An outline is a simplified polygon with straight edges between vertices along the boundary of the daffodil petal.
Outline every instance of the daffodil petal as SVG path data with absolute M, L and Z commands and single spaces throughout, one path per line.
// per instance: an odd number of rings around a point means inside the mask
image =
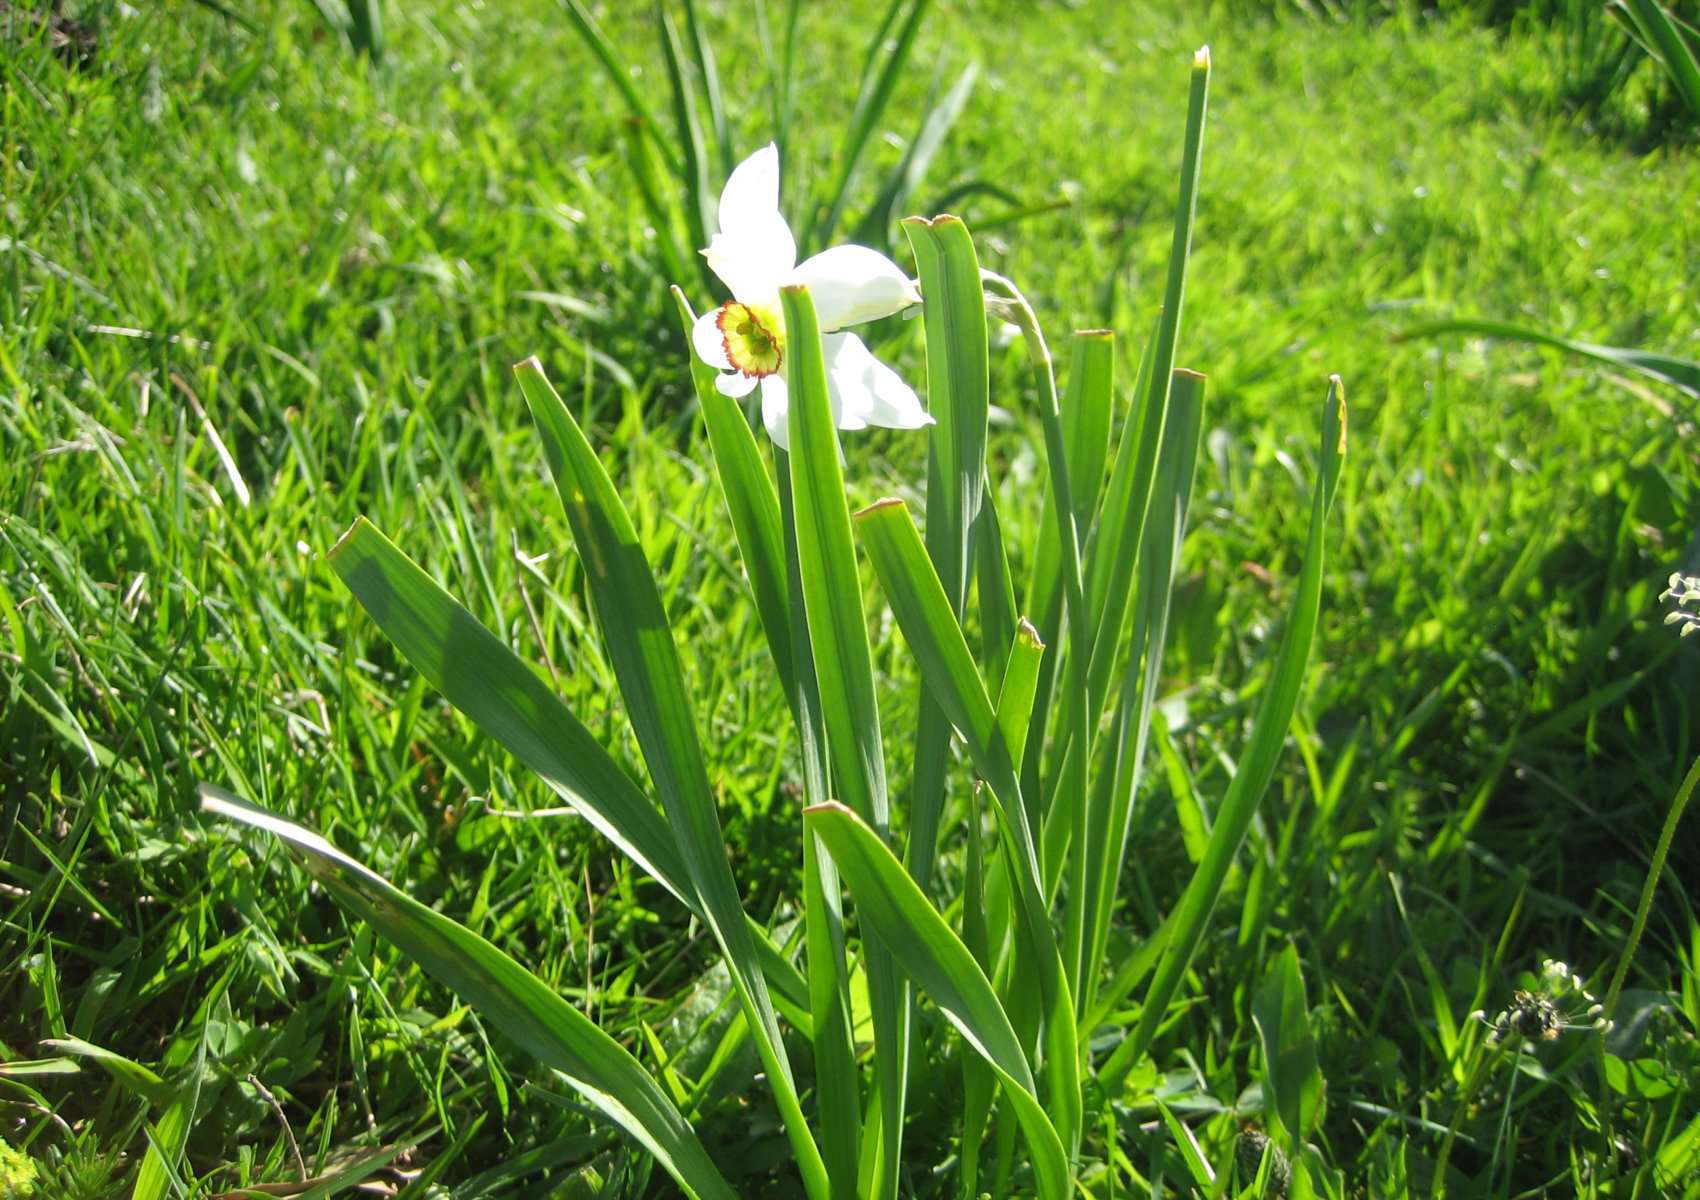
M 842 429 L 856 429 L 870 425 L 911 430 L 933 424 L 934 420 L 924 409 L 916 393 L 896 372 L 876 358 L 856 334 L 841 333 L 824 336 L 822 349 L 826 355 L 829 389 L 833 394 L 836 424 Z
M 721 374 L 716 377 L 715 384 L 716 390 L 725 396 L 736 399 L 748 395 L 760 381 L 758 377 L 750 376 L 735 371 Z
M 734 239 L 724 234 L 715 235 L 707 249 L 702 252 L 710 268 L 740 303 L 777 307 L 780 287 L 791 271 L 795 258 L 794 244 L 788 228 L 780 217 L 775 233 L 761 240 Z
M 743 160 L 730 174 L 720 196 L 717 221 L 718 231 L 735 239 L 753 238 L 764 232 L 771 215 L 777 213 L 780 181 L 780 166 L 776 144 L 770 143 Z
M 807 285 L 822 329 L 828 332 L 888 316 L 920 301 L 921 297 L 914 284 L 896 263 L 874 249 L 849 243 L 820 252 L 796 267 L 789 281 Z
M 772 441 L 781 449 L 788 451 L 788 390 L 784 378 L 779 375 L 772 375 L 761 379 L 761 403 L 763 422 Z
M 717 307 L 696 318 L 691 330 L 692 345 L 698 356 L 704 363 L 723 371 L 732 369 L 732 365 L 725 351 L 724 337 L 718 325 L 720 311 Z
M 771 143 L 744 160 L 731 172 L 718 203 L 717 232 L 703 252 L 712 270 L 741 302 L 752 303 L 774 303 L 778 288 L 796 264 L 796 241 L 778 206 L 779 164 L 777 148 Z

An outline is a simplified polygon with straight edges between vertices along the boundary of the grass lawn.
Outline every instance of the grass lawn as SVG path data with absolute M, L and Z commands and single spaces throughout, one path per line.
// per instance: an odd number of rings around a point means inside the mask
M 386 5 L 387 56 L 374 70 L 303 5 L 86 5 L 93 47 L 71 66 L 24 4 L 0 9 L 0 1138 L 34 1161 L 41 1198 L 125 1197 L 170 1119 L 188 1124 L 159 1195 L 207 1197 L 313 1177 L 333 1196 L 365 1179 L 403 1197 L 678 1196 L 674 1182 L 508 1037 L 341 908 L 275 844 L 198 811 L 200 780 L 290 815 L 518 958 L 647 1063 L 671 1054 L 708 1151 L 741 1196 L 801 1195 L 787 1142 L 706 930 L 580 820 L 519 815 L 558 801 L 415 673 L 350 597 L 322 556 L 363 513 L 527 661 L 638 781 L 649 782 L 547 464 L 509 365 L 538 354 L 619 486 L 662 587 L 746 912 L 783 935 L 797 925 L 802 881 L 797 749 L 708 450 L 657 239 L 626 161 L 624 110 L 555 2 Z M 1501 318 L 1587 341 L 1700 357 L 1700 159 L 1691 140 L 1648 151 L 1609 120 L 1590 127 L 1565 112 L 1562 33 L 1405 13 L 1354 23 L 1220 6 L 954 0 L 930 11 L 848 210 L 865 211 L 932 89 L 978 61 L 978 83 L 911 207 L 954 201 L 986 265 L 1021 284 L 1056 345 L 1074 328 L 1119 329 L 1119 414 L 1164 290 L 1191 51 L 1210 42 L 1215 66 L 1179 363 L 1210 376 L 1204 435 L 1153 740 L 1107 972 L 1133 956 L 1179 898 L 1268 678 L 1301 561 L 1326 377 L 1344 378 L 1351 421 L 1311 667 L 1278 772 L 1154 1046 L 1115 1094 L 1093 1096 L 1080 1172 L 1087 1195 L 1206 1194 L 1192 1150 L 1220 1172 L 1266 1127 L 1255 994 L 1290 945 L 1296 950 L 1327 1099 L 1309 1140 L 1345 1195 L 1427 1193 L 1443 1160 L 1449 1195 L 1681 1195 L 1700 1179 L 1700 839 L 1680 827 L 1601 1062 L 1594 1032 L 1489 1046 L 1486 1026 L 1559 959 L 1600 999 L 1619 961 L 1662 822 L 1696 753 L 1700 659 L 1662 620 L 1669 573 L 1700 570 L 1700 462 L 1683 397 L 1556 354 L 1459 337 L 1401 342 L 1399 331 L 1442 316 Z M 855 68 L 884 4 L 805 5 L 785 194 L 819 193 L 852 112 Z M 1034 543 L 1046 453 L 1021 342 L 992 339 L 990 478 L 1013 549 Z M 951 1197 L 963 1080 L 954 1058 L 915 1056 L 902 1194 Z M 703 3 L 741 153 L 767 142 L 770 122 L 753 8 Z M 918 676 L 868 569 L 865 588 L 894 797 L 907 786 Z M 924 494 L 925 437 L 878 430 L 844 439 L 851 503 Z M 657 109 L 669 103 L 649 6 L 593 6 Z M 918 387 L 925 379 L 920 322 L 885 321 L 869 340 Z M 956 895 L 967 837 L 955 812 L 936 873 Z M 1098 1033 L 1104 1054 L 1140 1016 L 1130 1001 Z M 699 311 L 718 301 L 695 274 L 681 282 Z M 918 1025 L 946 1047 L 945 1025 L 923 1005 Z M 1012 550 L 1018 602 L 1034 563 Z

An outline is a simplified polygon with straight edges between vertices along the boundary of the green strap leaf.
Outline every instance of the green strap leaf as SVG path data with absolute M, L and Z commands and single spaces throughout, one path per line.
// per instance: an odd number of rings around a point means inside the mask
M 529 405 L 575 539 L 610 662 L 615 670 L 627 711 L 707 923 L 723 953 L 811 1197 L 828 1195 L 824 1166 L 799 1106 L 794 1079 L 730 866 L 673 636 L 649 565 L 628 514 L 604 468 L 534 357 L 517 365 L 514 370 Z
M 793 659 L 790 597 L 779 499 L 754 435 L 736 400 L 721 394 L 713 383 L 718 372 L 692 354 L 690 358 L 692 375 L 723 494 L 762 626 L 782 687 L 795 708 L 796 671 Z M 676 285 L 672 291 L 687 343 L 696 317 L 683 293 Z
M 928 408 L 936 423 L 929 430 L 926 545 L 954 615 L 960 622 L 965 607 L 973 553 L 975 527 L 980 518 L 984 489 L 989 390 L 988 334 L 983 287 L 976 252 L 966 226 L 953 216 L 907 219 L 901 223 L 915 255 L 925 304 L 922 311 L 926 334 Z M 910 831 L 906 859 L 917 881 L 925 890 L 935 863 L 949 757 L 950 726 L 936 704 L 923 688 L 916 736 L 915 765 L 909 808 Z
M 831 856 L 812 833 L 805 836 L 804 894 L 808 979 L 812 1003 L 817 1098 L 823 1150 L 836 1200 L 857 1200 L 862 1151 L 861 1122 L 861 1080 L 857 1063 L 840 881 Z M 793 706 L 802 764 L 805 805 L 830 800 L 824 716 L 806 618 L 801 603 L 792 608 L 791 646 L 797 669 Z M 784 525 L 787 586 L 791 597 L 802 596 L 802 579 L 788 453 L 776 449 L 779 495 Z
M 1125 498 L 1126 508 L 1114 515 L 1116 536 L 1099 540 L 1098 555 L 1106 559 L 1107 575 L 1091 592 L 1096 623 L 1089 648 L 1089 705 L 1094 718 L 1100 712 L 1121 639 L 1131 581 L 1142 541 L 1167 414 L 1184 299 L 1187 267 L 1198 194 L 1210 68 L 1208 48 L 1198 50 L 1193 65 L 1174 230 L 1164 299 L 1149 360 L 1141 369 L 1148 372 L 1148 390 L 1142 404 L 1143 420 L 1131 488 Z
M 827 388 L 823 349 L 814 305 L 804 287 L 781 288 L 787 335 L 787 370 L 790 440 L 788 463 L 800 585 L 833 779 L 839 795 L 882 837 L 889 837 L 889 804 L 872 663 L 837 438 Z M 875 937 L 867 947 L 867 975 L 877 1053 L 874 1060 L 879 1102 L 878 1195 L 896 1195 L 907 1076 L 908 1002 L 882 940 Z
M 546 1065 L 560 1072 L 581 1096 L 647 1149 L 690 1196 L 706 1200 L 737 1200 L 679 1110 L 633 1056 L 541 980 L 479 934 L 411 898 L 316 833 L 210 785 L 200 785 L 202 810 L 269 833 L 284 842 L 307 870 L 345 910 L 367 924 L 479 1011 L 486 1021 Z
M 329 552 L 329 561 L 347 587 L 411 664 L 452 704 L 544 780 L 553 791 L 693 911 L 698 908 L 695 891 L 665 820 L 616 762 L 533 671 L 364 517 L 358 519 Z
M 785 535 L 794 533 L 794 521 L 788 520 L 789 466 L 781 450 L 783 498 L 769 476 L 753 434 L 737 403 L 714 388 L 715 371 L 692 355 L 692 372 L 722 487 L 765 634 L 797 727 L 806 802 L 815 803 L 828 799 L 821 708 L 802 610 L 792 608 L 792 597 L 801 592 L 794 553 L 786 550 Z M 808 950 L 808 994 L 822 1153 L 835 1200 L 854 1200 L 859 1143 L 860 1088 L 854 1048 L 839 885 L 832 861 L 810 841 L 805 844 L 804 885 L 805 927 Z M 687 336 L 695 318 L 680 289 L 672 289 Z
M 1071 1194 L 1067 1157 L 1057 1131 L 1037 1101 L 1033 1079 L 1021 1044 L 981 967 L 877 834 L 842 804 L 829 803 L 805 809 L 805 821 L 829 847 L 866 926 L 877 932 L 917 988 L 929 996 L 964 1039 L 994 1069 L 1028 1140 L 1041 1196 L 1061 1199 Z
M 1037 847 L 1016 774 L 1016 768 L 995 711 L 916 528 L 901 500 L 887 499 L 857 513 L 858 530 L 929 691 L 963 738 L 976 768 L 985 779 L 996 808 L 1007 861 L 1017 889 L 1021 931 L 1037 974 L 1046 1024 L 1046 1064 L 1049 1072 L 1051 1104 L 1067 1144 L 1073 1146 L 1081 1115 L 1073 1004 L 1043 891 Z
M 697 916 L 702 909 L 670 828 L 647 797 L 529 666 L 458 603 L 372 524 L 360 517 L 327 556 L 345 585 L 407 660 L 458 709 L 542 779 L 563 800 Z M 758 925 L 750 925 L 765 974 L 793 1008 L 808 1011 L 808 989 L 801 976 Z
M 883 836 L 888 836 L 889 806 L 872 665 L 836 432 L 832 419 L 818 321 L 805 288 L 789 287 L 781 290 L 788 333 L 787 366 L 791 444 L 789 462 L 803 600 L 826 721 L 830 757 L 839 794 Z

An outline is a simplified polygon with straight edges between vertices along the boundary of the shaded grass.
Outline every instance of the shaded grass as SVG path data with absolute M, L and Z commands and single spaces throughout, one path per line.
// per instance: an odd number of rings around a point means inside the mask
M 576 711 L 639 772 L 587 614 L 566 531 L 506 365 L 540 352 L 608 458 L 660 575 L 684 656 L 746 905 L 763 916 L 789 912 L 800 838 L 783 711 L 689 407 L 689 383 L 607 101 L 551 6 L 396 12 L 382 72 L 317 38 L 306 7 L 267 12 L 252 32 L 206 11 L 90 9 L 100 42 L 91 65 L 71 71 L 27 30 L 1 56 L 0 264 L 0 583 L 17 612 L 0 687 L 0 1055 L 29 1059 L 38 1039 L 72 1034 L 179 1073 L 209 1048 L 188 1165 L 220 1186 L 294 1177 L 287 1136 L 251 1074 L 276 1098 L 313 1170 L 345 1147 L 418 1144 L 407 1162 L 468 1195 L 525 1194 L 589 1160 L 636 1196 L 647 1174 L 471 1013 L 305 889 L 272 850 L 203 829 L 192 783 L 209 777 L 317 825 L 407 888 L 540 968 L 622 1038 L 646 1021 L 677 1046 L 723 1002 L 704 939 L 571 823 L 489 816 L 551 802 L 405 669 L 316 558 L 363 511 L 550 677 Z M 1418 315 L 1498 315 L 1607 343 L 1700 353 L 1693 156 L 1633 157 L 1551 117 L 1550 40 L 1419 21 L 1340 27 L 985 1 L 941 8 L 923 32 L 917 64 L 981 58 L 986 71 L 931 186 L 995 179 L 1035 202 L 1066 189 L 1075 205 L 982 234 L 984 261 L 1021 283 L 1053 330 L 1108 323 L 1143 331 L 1162 276 L 1178 137 L 1173 82 L 1197 42 L 1214 42 L 1217 76 L 1182 362 L 1212 375 L 1211 423 L 1174 622 L 1168 769 L 1142 799 L 1121 949 L 1153 928 L 1186 877 L 1176 807 L 1220 795 L 1296 570 L 1317 380 L 1338 370 L 1352 389 L 1352 451 L 1316 669 L 1296 740 L 1195 973 L 1201 1003 L 1158 1039 L 1156 1058 L 1200 1104 L 1231 1104 L 1256 1074 L 1249 998 L 1275 952 L 1300 946 L 1331 1096 L 1324 1157 L 1374 1187 L 1430 1159 L 1459 1094 L 1444 1030 L 1478 1007 L 1495 1013 L 1545 954 L 1600 978 L 1611 970 L 1667 800 L 1694 753 L 1694 656 L 1661 627 L 1655 598 L 1694 530 L 1692 441 L 1648 395 L 1541 353 L 1479 345 L 1403 346 L 1388 336 Z M 7 1134 L 44 1164 L 48 1195 L 121 1195 L 145 1145 L 146 1104 L 85 1068 L 83 1076 L 0 1077 Z M 1594 1124 L 1593 1085 L 1572 1071 L 1519 1118 L 1518 1187 L 1587 1185 L 1567 1155 Z M 1694 995 L 1693 833 L 1680 833 L 1632 984 Z M 993 359 L 1001 515 L 1030 531 L 1039 445 L 1018 348 Z M 737 1109 L 737 1069 L 707 1111 L 710 1145 L 754 1196 L 786 1154 L 776 1122 Z M 820 69 L 801 83 L 820 120 L 793 131 L 792 179 L 823 171 L 850 105 L 849 84 Z M 856 498 L 915 493 L 919 443 L 875 434 L 851 449 Z M 913 1188 L 944 1155 L 951 1084 L 920 1079 Z M 1494 1192 L 1504 1163 L 1490 1110 L 1470 1114 L 1452 1165 Z M 731 8 L 708 11 L 729 81 L 749 77 L 755 31 Z M 811 6 L 801 37 L 819 63 L 864 35 Z M 1158 1143 L 1140 1107 L 1124 1112 L 1115 1147 L 1145 1173 Z M 658 71 L 648 18 L 621 8 L 606 27 Z M 903 723 L 913 692 L 884 636 L 887 715 Z M 759 94 L 730 84 L 744 145 L 763 137 Z M 918 339 L 898 323 L 887 348 L 918 377 Z M 1196 1121 L 1209 1149 L 1233 1138 L 1230 1116 Z M 928 84 L 917 70 L 891 110 L 902 115 Z M 971 197 L 969 226 L 1002 206 Z

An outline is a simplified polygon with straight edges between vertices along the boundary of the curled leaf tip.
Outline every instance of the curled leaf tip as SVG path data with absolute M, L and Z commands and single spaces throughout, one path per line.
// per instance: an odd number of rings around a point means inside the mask
M 326 555 L 327 559 L 335 558 L 356 533 L 369 523 L 364 516 L 360 514 L 353 522 L 338 538 Z
M 1339 432 L 1337 444 L 1337 453 L 1343 457 L 1347 450 L 1347 427 L 1348 413 L 1344 383 L 1339 374 L 1331 374 L 1330 385 L 1338 404 Z
M 512 370 L 517 374 L 530 371 L 539 374 L 543 374 L 543 367 L 539 358 L 534 354 L 521 360 L 513 365 Z
M 855 512 L 852 517 L 857 520 L 891 508 L 906 509 L 905 501 L 897 497 L 884 497 Z
M 964 223 L 960 218 L 952 214 L 940 214 L 931 218 L 918 215 L 903 218 L 899 224 L 921 228 L 934 229 L 950 225 L 960 225 Z
M 850 813 L 850 809 L 839 801 L 833 800 L 828 800 L 815 804 L 806 806 L 802 811 L 805 818 L 813 814 L 828 813 Z
M 1210 48 L 1207 44 L 1196 50 L 1194 58 L 1194 69 L 1208 71 L 1211 66 L 1211 55 Z
M 1017 637 L 1028 645 L 1042 650 L 1045 645 L 1038 629 L 1024 616 L 1018 619 L 1017 630 Z

